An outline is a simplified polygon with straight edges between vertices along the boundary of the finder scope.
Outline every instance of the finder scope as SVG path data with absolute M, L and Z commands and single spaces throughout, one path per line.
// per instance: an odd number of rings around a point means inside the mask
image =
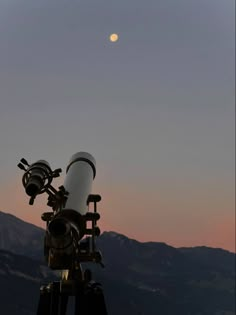
M 30 197 L 35 196 L 42 193 L 47 179 L 48 177 L 51 173 L 51 169 L 49 163 L 43 160 L 40 160 L 35 163 L 28 169 L 27 176 L 24 177 L 24 181 L 23 183 L 25 187 L 26 194 L 30 196 Z

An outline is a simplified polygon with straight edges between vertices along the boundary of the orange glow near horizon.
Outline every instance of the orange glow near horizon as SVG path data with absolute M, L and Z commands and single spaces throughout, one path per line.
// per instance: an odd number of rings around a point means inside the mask
M 152 211 L 154 195 L 150 195 L 150 205 L 146 201 L 145 208 L 146 214 L 143 210 L 144 206 L 141 199 L 136 201 L 131 198 L 133 192 L 127 189 L 120 187 L 113 187 L 113 189 L 106 187 L 100 187 L 100 192 L 103 198 L 101 203 L 98 208 L 101 218 L 98 225 L 102 231 L 115 231 L 142 242 L 150 241 L 163 242 L 175 247 L 207 246 L 212 247 L 223 248 L 235 253 L 235 216 L 227 212 L 216 215 L 207 214 L 205 217 L 194 212 L 190 217 L 181 217 L 172 211 L 171 217 L 168 217 L 168 206 L 171 210 L 171 203 L 167 204 L 156 195 L 156 199 L 163 209 L 157 213 Z M 18 180 L 10 183 L 0 190 L 1 211 L 13 214 L 23 220 L 44 228 L 46 224 L 40 219 L 41 213 L 47 211 L 46 200 L 47 197 L 41 195 L 36 198 L 34 206 L 28 205 L 28 198 L 25 194 L 20 181 Z

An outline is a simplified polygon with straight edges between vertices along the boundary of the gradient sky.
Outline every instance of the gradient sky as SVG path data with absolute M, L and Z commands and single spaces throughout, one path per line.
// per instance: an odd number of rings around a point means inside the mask
M 97 172 L 93 192 L 102 194 L 103 199 L 100 205 L 102 230 L 114 230 L 142 241 L 161 241 L 177 247 L 204 245 L 235 250 L 234 236 L 235 226 L 234 197 L 235 159 L 234 133 L 235 125 L 235 31 L 234 0 L 99 0 L 0 0 L 0 190 L 1 210 L 41 226 L 40 215 L 46 208 L 45 197 L 36 198 L 35 207 L 30 207 L 21 184 L 22 173 L 16 166 L 22 156 L 32 162 L 42 158 L 48 160 L 53 168 L 61 167 L 65 169 L 71 154 L 80 151 L 88 151 L 97 159 Z M 119 40 L 115 43 L 108 42 L 110 33 L 119 33 Z M 63 182 L 63 175 L 58 184 Z

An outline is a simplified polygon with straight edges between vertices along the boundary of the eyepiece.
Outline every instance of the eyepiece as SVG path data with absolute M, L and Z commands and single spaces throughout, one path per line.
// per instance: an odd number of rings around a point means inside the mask
M 39 194 L 43 187 L 44 183 L 44 182 L 40 177 L 36 176 L 32 176 L 27 184 L 25 188 L 26 194 L 30 196 L 30 197 L 35 196 L 38 194 Z

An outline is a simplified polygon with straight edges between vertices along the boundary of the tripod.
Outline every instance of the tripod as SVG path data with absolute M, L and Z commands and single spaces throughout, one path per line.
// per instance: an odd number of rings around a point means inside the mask
M 85 270 L 84 275 L 84 280 L 81 279 L 56 281 L 49 284 L 41 287 L 40 292 L 40 297 L 38 305 L 37 315 L 66 315 L 67 308 L 68 304 L 68 300 L 70 296 L 75 296 L 74 315 L 107 315 L 107 312 L 103 292 L 99 283 L 97 283 L 91 280 L 91 274 L 90 270 Z
M 45 239 L 45 255 L 47 258 L 49 265 L 53 269 L 58 269 L 62 270 L 68 266 L 68 272 L 62 272 L 62 279 L 45 285 L 40 288 L 40 297 L 37 311 L 37 315 L 66 315 L 68 305 L 69 297 L 74 297 L 74 315 L 107 315 L 106 305 L 102 289 L 100 283 L 94 282 L 92 279 L 92 272 L 87 268 L 83 273 L 80 262 L 86 262 L 90 261 L 99 263 L 103 267 L 101 252 L 95 250 L 95 239 L 96 233 L 98 236 L 100 232 L 96 225 L 96 222 L 100 217 L 97 211 L 97 204 L 102 198 L 98 195 L 89 195 L 87 203 L 93 203 L 94 207 L 94 213 L 88 212 L 83 219 L 86 221 L 92 221 L 92 229 L 86 229 L 86 233 L 92 235 L 91 239 L 87 238 L 84 242 L 80 242 L 76 241 L 77 233 L 71 233 L 75 236 L 72 239 L 75 245 L 73 248 L 74 255 L 70 256 L 60 256 L 50 254 L 51 249 L 47 245 L 47 235 Z M 57 218 L 66 214 L 71 222 L 75 222 L 78 217 L 74 218 L 74 211 L 66 210 L 57 214 Z M 42 219 L 47 222 L 47 227 L 53 215 L 49 212 L 42 215 Z

